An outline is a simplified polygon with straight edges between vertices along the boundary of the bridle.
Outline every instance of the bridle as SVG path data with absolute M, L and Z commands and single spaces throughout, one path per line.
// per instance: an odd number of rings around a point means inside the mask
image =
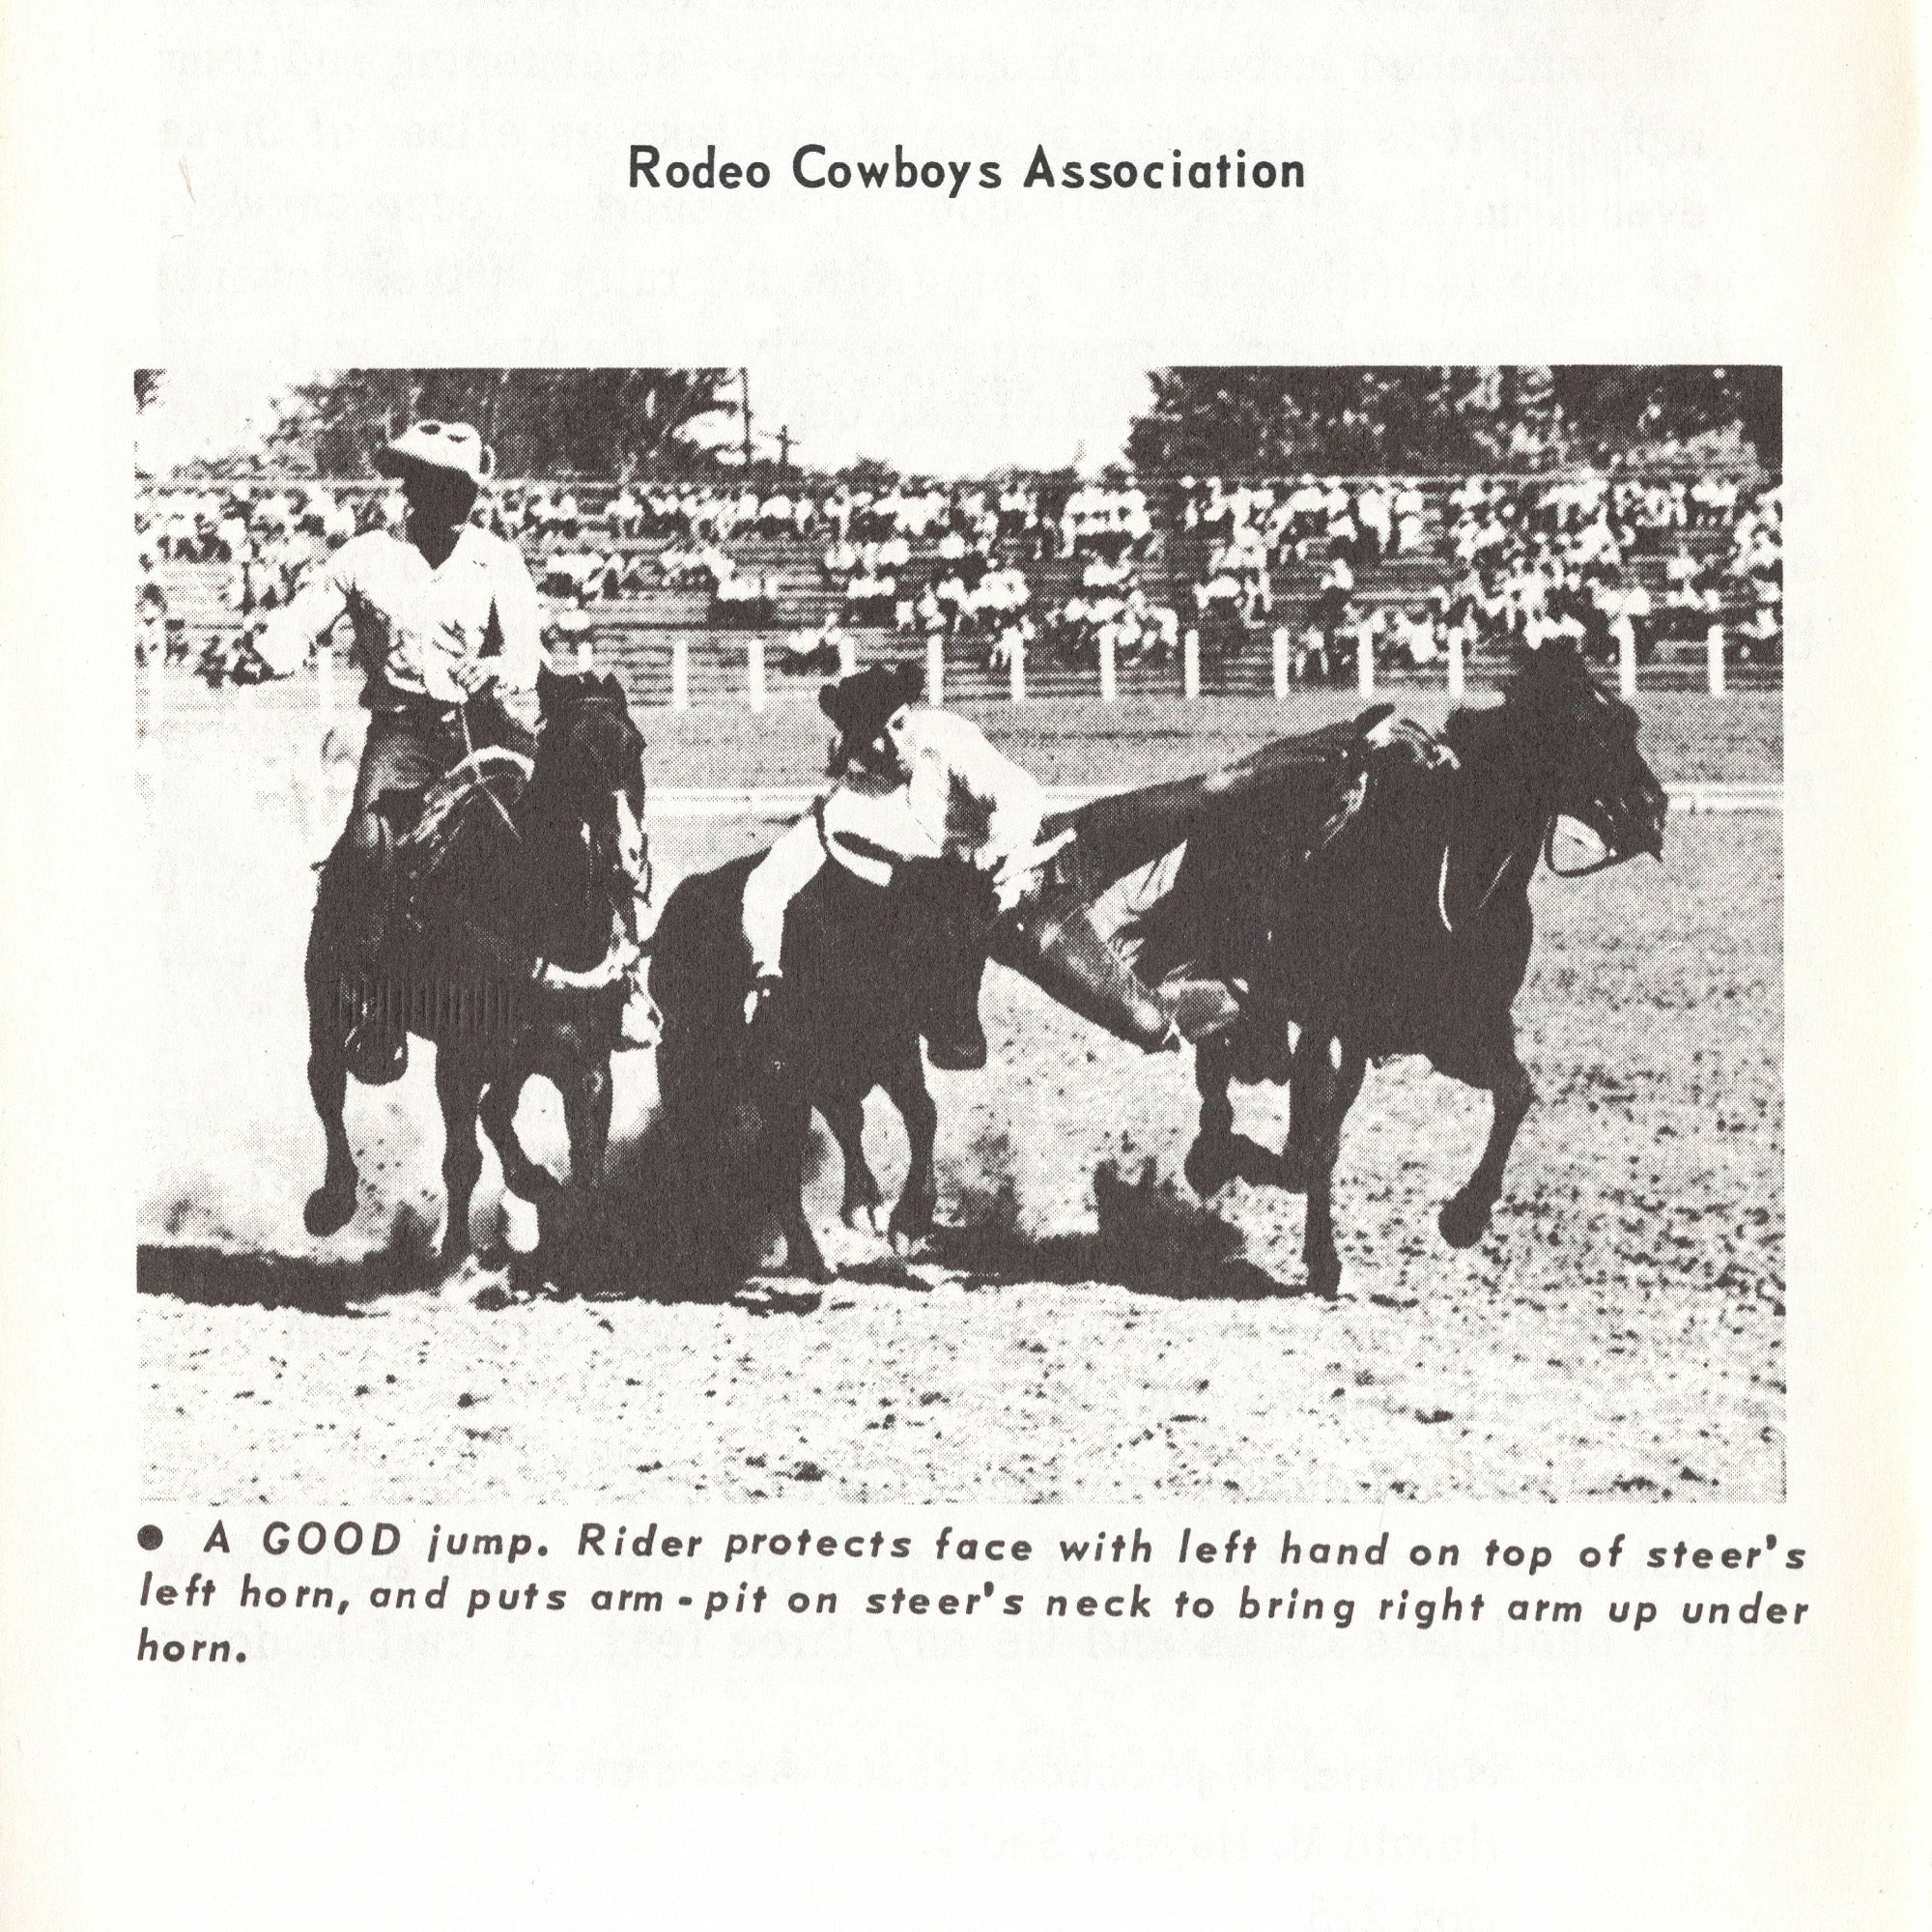
M 1631 861 L 1641 855 L 1633 851 L 1621 851 L 1605 843 L 1604 856 L 1582 867 L 1567 869 L 1557 866 L 1554 855 L 1554 838 L 1559 815 L 1553 812 L 1548 820 L 1543 838 L 1543 858 L 1553 876 L 1564 879 L 1586 878 Z
M 1590 877 L 1634 859 L 1639 853 L 1618 850 L 1606 845 L 1604 856 L 1583 867 L 1565 869 L 1557 865 L 1554 854 L 1554 838 L 1561 812 L 1548 813 L 1541 834 L 1525 845 L 1519 843 L 1510 847 L 1474 907 L 1463 917 L 1465 922 L 1482 914 L 1512 867 L 1526 848 L 1534 854 L 1540 844 L 1541 857 L 1553 876 L 1567 880 Z M 1451 863 L 1451 843 L 1445 839 L 1438 875 L 1436 901 L 1438 917 L 1444 931 L 1453 935 L 1459 929 L 1450 915 L 1448 902 Z

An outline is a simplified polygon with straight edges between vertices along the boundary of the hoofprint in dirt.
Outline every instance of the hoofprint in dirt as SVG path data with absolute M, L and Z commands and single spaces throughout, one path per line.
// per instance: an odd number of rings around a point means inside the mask
M 774 1281 L 720 1306 L 636 1295 L 520 1299 L 489 1273 L 439 1284 L 425 1257 L 441 1211 L 428 1051 L 399 1085 L 352 1101 L 366 1197 L 352 1228 L 323 1244 L 302 1236 L 298 1209 L 320 1151 L 303 1086 L 298 964 L 313 859 L 331 831 L 291 765 L 195 758 L 149 768 L 148 1191 L 139 1265 L 147 1494 L 211 1503 L 299 1492 L 319 1503 L 558 1495 L 1072 1500 L 1215 1494 L 1275 1500 L 1612 1495 L 1765 1500 L 1782 1495 L 1781 823 L 1771 814 L 1672 822 L 1666 863 L 1538 889 L 1539 945 L 1518 1010 L 1525 1059 L 1543 1091 L 1489 1238 L 1464 1256 L 1442 1247 L 1432 1218 L 1481 1145 L 1482 1102 L 1409 1062 L 1372 1072 L 1337 1171 L 1346 1278 L 1333 1304 L 1300 1293 L 1298 1201 L 1238 1185 L 1206 1208 L 1176 1182 L 1194 1115 L 1185 1059 L 1149 1060 L 1097 1035 L 998 969 L 987 980 L 993 1065 L 981 1075 L 939 1076 L 941 1212 L 961 1230 L 908 1266 L 842 1230 L 827 1245 L 842 1278 L 817 1299 Z M 676 822 L 653 828 L 662 885 L 770 836 L 769 825 Z M 652 1100 L 649 1055 L 620 1057 L 616 1159 L 637 1165 Z M 539 1089 L 523 1118 L 539 1151 L 560 1157 L 554 1103 Z M 869 1127 L 888 1187 L 897 1182 L 897 1127 L 875 1110 Z M 834 1226 L 839 1179 L 830 1153 L 810 1196 L 820 1227 Z M 1250 1094 L 1238 1125 L 1279 1136 L 1280 1101 Z

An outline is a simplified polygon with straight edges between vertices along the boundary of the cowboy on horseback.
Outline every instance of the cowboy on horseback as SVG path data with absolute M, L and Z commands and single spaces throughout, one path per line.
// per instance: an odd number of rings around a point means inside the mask
M 537 591 L 517 545 L 469 522 L 478 492 L 494 467 L 476 430 L 469 424 L 422 420 L 377 454 L 376 469 L 398 481 L 408 511 L 401 534 L 379 528 L 352 539 L 313 571 L 291 602 L 271 614 L 250 642 L 272 675 L 289 675 L 346 611 L 354 625 L 354 652 L 366 675 L 361 700 L 370 717 L 340 856 L 355 877 L 346 900 L 357 908 L 358 930 L 350 936 L 371 983 L 398 916 L 394 841 L 420 791 L 490 747 L 530 758 L 535 740 L 505 707 L 500 693 L 530 690 L 544 663 Z M 378 999 L 365 999 L 349 1039 L 352 1069 L 368 1085 L 395 1079 L 407 1063 L 407 1035 Z M 649 1007 L 638 983 L 625 1012 L 624 1037 L 633 1040 Z

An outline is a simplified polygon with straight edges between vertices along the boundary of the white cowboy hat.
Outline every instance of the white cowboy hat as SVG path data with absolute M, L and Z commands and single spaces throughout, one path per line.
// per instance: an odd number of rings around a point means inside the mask
M 420 420 L 411 426 L 376 454 L 375 467 L 382 474 L 396 475 L 412 467 L 460 474 L 478 486 L 495 474 L 494 451 L 484 444 L 476 429 L 467 423 Z

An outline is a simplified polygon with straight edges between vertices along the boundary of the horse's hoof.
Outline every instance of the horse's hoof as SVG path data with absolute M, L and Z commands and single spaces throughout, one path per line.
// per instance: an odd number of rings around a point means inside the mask
M 541 1239 L 540 1212 L 534 1204 L 507 1191 L 501 1197 L 500 1208 L 504 1244 L 513 1254 L 529 1255 L 535 1251 Z
M 841 1211 L 841 1218 L 845 1226 L 857 1232 L 876 1236 L 883 1232 L 882 1209 L 878 1204 L 858 1202 L 847 1205 Z
M 1343 1270 L 1338 1257 L 1330 1257 L 1323 1260 L 1311 1261 L 1308 1265 L 1308 1293 L 1323 1299 L 1337 1299 Z
M 812 1254 L 801 1259 L 789 1262 L 790 1271 L 799 1278 L 822 1286 L 832 1283 L 836 1278 L 835 1272 L 821 1254 Z
M 1438 1228 L 1446 1243 L 1458 1249 L 1466 1249 L 1479 1241 L 1488 1228 L 1491 1210 L 1488 1205 L 1458 1195 L 1446 1202 L 1438 1215 Z
M 1201 1135 L 1195 1140 L 1183 1163 L 1183 1175 L 1191 1189 L 1204 1201 L 1209 1199 L 1236 1177 L 1235 1151 L 1232 1140 L 1226 1137 L 1211 1139 Z
M 352 1181 L 346 1189 L 335 1189 L 326 1185 L 311 1193 L 304 1207 L 303 1217 L 306 1230 L 312 1236 L 325 1237 L 342 1230 L 354 1216 L 356 1205 L 356 1188 Z

